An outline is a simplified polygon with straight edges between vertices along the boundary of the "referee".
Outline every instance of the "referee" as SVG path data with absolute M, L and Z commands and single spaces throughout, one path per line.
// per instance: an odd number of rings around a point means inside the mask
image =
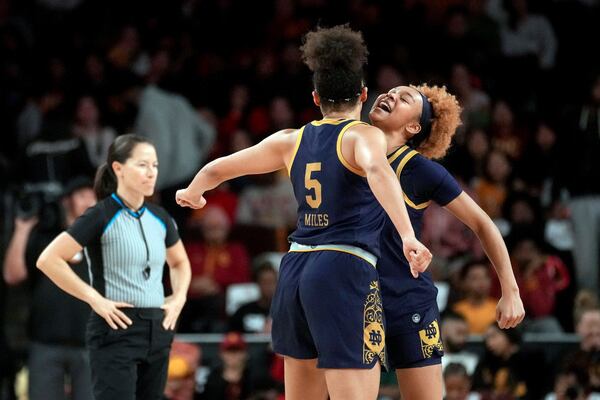
M 90 208 L 44 250 L 38 259 L 37 266 L 65 291 L 89 304 L 93 310 L 87 325 L 86 344 L 90 353 L 93 388 L 96 400 L 161 399 L 166 382 L 168 358 L 176 321 L 184 304 L 190 280 L 190 264 L 172 218 L 161 207 L 145 202 L 144 198 L 153 194 L 158 171 L 158 165 L 155 147 L 146 139 L 132 134 L 117 137 L 110 147 L 107 162 L 98 169 L 95 186 L 99 201 L 96 206 Z M 67 261 L 84 248 L 91 274 L 91 286 L 82 281 L 68 266 Z M 165 260 L 169 266 L 173 294 L 165 298 L 162 277 Z

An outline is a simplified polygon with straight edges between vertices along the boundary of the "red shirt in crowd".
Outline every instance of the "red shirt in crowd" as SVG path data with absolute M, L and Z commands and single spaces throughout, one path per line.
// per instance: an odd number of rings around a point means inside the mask
M 249 282 L 251 278 L 250 273 L 250 261 L 246 250 L 243 245 L 236 243 L 226 243 L 222 245 L 211 246 L 198 242 L 185 244 L 186 249 L 190 260 L 192 273 L 192 278 L 196 277 L 205 276 L 212 278 L 218 284 L 223 292 L 230 284 L 237 283 Z M 190 289 L 190 297 L 193 298 L 199 296 Z

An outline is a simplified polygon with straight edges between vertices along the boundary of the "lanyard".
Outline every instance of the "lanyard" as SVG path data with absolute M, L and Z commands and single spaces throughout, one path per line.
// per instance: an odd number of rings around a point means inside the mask
M 111 196 L 123 209 L 137 220 L 141 231 L 143 241 L 145 246 L 146 254 L 146 262 L 143 271 L 144 278 L 147 280 L 150 278 L 151 272 L 149 247 L 147 241 L 141 218 L 146 208 L 144 205 L 138 212 L 132 210 L 124 204 L 123 200 L 118 197 L 115 192 Z

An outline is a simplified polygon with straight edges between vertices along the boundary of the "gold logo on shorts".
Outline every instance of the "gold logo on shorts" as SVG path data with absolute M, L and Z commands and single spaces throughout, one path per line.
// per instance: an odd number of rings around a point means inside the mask
M 371 281 L 369 288 L 370 290 L 365 303 L 364 314 L 363 358 L 363 363 L 370 364 L 377 355 L 382 363 L 385 365 L 385 333 L 383 325 L 383 311 L 379 289 L 378 281 Z
M 432 357 L 434 350 L 437 349 L 440 351 L 443 351 L 443 345 L 440 339 L 440 333 L 438 324 L 437 320 L 433 320 L 426 328 L 419 331 L 419 336 L 421 341 L 421 345 L 424 357 L 428 358 Z

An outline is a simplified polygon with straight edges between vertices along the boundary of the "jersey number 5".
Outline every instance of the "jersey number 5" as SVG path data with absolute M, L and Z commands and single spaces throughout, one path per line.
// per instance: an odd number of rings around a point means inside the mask
M 322 194 L 321 185 L 319 181 L 311 177 L 312 172 L 321 171 L 321 163 L 319 162 L 317 163 L 310 163 L 306 164 L 305 177 L 305 186 L 307 190 L 314 189 L 314 196 L 306 195 L 306 200 L 309 206 L 313 208 L 318 208 L 322 201 Z

